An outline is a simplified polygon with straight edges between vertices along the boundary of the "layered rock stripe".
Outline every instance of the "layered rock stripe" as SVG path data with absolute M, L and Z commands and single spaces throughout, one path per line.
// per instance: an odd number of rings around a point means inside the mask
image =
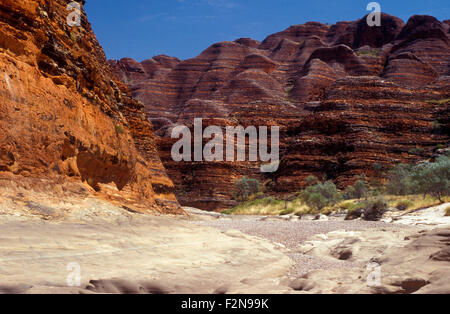
M 111 71 L 103 51 L 95 36 L 83 10 L 81 14 L 81 26 L 70 27 L 67 22 L 67 6 L 70 1 L 56 0 L 2 0 L 0 6 L 0 174 L 21 182 L 29 178 L 46 178 L 52 185 L 64 181 L 83 182 L 93 194 L 107 198 L 143 212 L 157 211 L 168 213 L 181 213 L 173 191 L 174 187 L 159 158 L 152 127 L 146 116 L 143 105 L 132 99 L 127 86 L 119 81 Z
M 226 208 L 236 204 L 232 198 L 233 182 L 244 175 L 255 177 L 263 181 L 269 193 L 290 193 L 303 187 L 305 177 L 311 175 L 334 180 L 342 187 L 352 183 L 359 174 L 366 173 L 369 179 L 380 176 L 376 169 L 385 169 L 400 162 L 415 162 L 433 157 L 438 146 L 447 145 L 449 141 L 448 131 L 449 103 L 441 100 L 448 99 L 450 78 L 449 21 L 441 22 L 430 16 L 412 16 L 406 24 L 401 19 L 382 13 L 381 27 L 368 27 L 365 16 L 359 20 L 328 25 L 315 22 L 292 26 L 281 32 L 269 36 L 262 42 L 247 38 L 214 44 L 195 58 L 181 61 L 173 57 L 159 56 L 140 62 L 128 58 L 110 61 L 112 68 L 130 88 L 133 96 L 144 104 L 155 127 L 162 160 L 176 186 L 176 194 L 182 204 L 210 210 Z M 205 119 L 204 125 L 280 126 L 282 131 L 280 170 L 272 175 L 263 175 L 258 171 L 260 163 L 175 163 L 169 154 L 174 141 L 170 139 L 171 129 L 178 124 L 192 126 L 194 117 Z

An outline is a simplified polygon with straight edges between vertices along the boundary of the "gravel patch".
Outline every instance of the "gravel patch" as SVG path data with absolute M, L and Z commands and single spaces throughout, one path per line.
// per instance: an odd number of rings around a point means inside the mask
M 266 239 L 272 242 L 281 244 L 286 247 L 288 251 L 287 255 L 294 260 L 295 264 L 290 273 L 291 277 L 297 278 L 301 277 L 314 270 L 341 268 L 352 268 L 360 265 L 349 261 L 327 260 L 317 257 L 300 253 L 300 247 L 310 238 L 314 235 L 327 233 L 340 230 L 345 231 L 362 231 L 372 229 L 382 231 L 396 230 L 410 227 L 406 226 L 396 225 L 383 222 L 375 222 L 359 220 L 347 221 L 340 220 L 318 221 L 286 221 L 274 219 L 261 220 L 261 217 L 249 218 L 232 217 L 232 219 L 228 218 L 223 218 L 215 220 L 201 221 L 195 221 L 196 224 L 217 228 L 223 231 L 234 230 L 238 230 L 246 234 Z

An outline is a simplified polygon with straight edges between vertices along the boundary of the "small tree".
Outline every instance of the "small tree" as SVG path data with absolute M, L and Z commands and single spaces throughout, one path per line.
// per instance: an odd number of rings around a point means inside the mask
M 380 179 L 376 178 L 371 178 L 369 181 L 369 185 L 371 192 L 372 195 L 375 196 L 382 194 L 384 189 L 384 185 L 382 181 Z
M 297 197 L 297 195 L 295 194 L 291 195 L 288 195 L 284 196 L 283 201 L 284 199 L 284 203 L 285 211 L 289 210 L 288 209 L 288 202 L 290 202 L 294 201 Z
M 365 181 L 361 178 L 354 183 L 355 197 L 355 198 L 360 199 L 366 197 L 367 197 L 368 193 L 369 193 L 369 189 Z
M 388 183 L 386 188 L 388 193 L 394 195 L 407 195 L 413 193 L 415 188 L 414 183 L 412 179 L 411 174 L 412 166 L 404 164 L 399 164 L 388 172 L 387 176 L 388 180 Z
M 244 176 L 239 180 L 235 182 L 235 188 L 234 186 L 233 196 L 235 200 L 243 202 L 248 200 L 250 196 L 257 194 L 261 189 L 261 186 L 259 181 L 255 179 L 251 179 Z
M 383 171 L 383 165 L 379 163 L 375 163 L 373 166 L 373 171 L 374 169 L 375 174 L 377 177 L 381 176 L 381 175 Z
M 356 181 L 355 182 L 353 186 L 348 186 L 344 193 L 344 197 L 347 199 L 361 199 L 367 197 L 369 193 L 369 188 L 367 185 L 363 176 L 362 176 Z
M 389 182 L 387 188 L 388 192 L 392 194 L 399 195 L 416 194 L 420 193 L 425 196 L 430 195 L 438 199 L 442 202 L 444 201 L 444 197 L 450 195 L 450 158 L 446 156 L 438 158 L 434 163 L 427 162 L 414 166 L 404 165 L 402 164 L 397 166 L 388 173 Z
M 312 175 L 308 177 L 305 180 L 305 181 L 307 184 L 307 186 L 312 186 L 316 185 L 320 182 L 318 178 Z
M 355 188 L 352 186 L 348 186 L 344 192 L 344 199 L 349 200 L 354 199 L 356 194 Z
M 322 195 L 318 193 L 314 193 L 310 194 L 306 202 L 308 206 L 312 208 L 318 210 L 316 211 L 321 211 L 323 208 L 327 206 L 328 202 L 328 200 Z
M 334 183 L 330 181 L 324 182 L 326 183 L 316 185 L 316 188 L 317 192 L 321 194 L 327 200 L 329 205 L 334 205 L 340 201 L 341 199 L 342 201 L 342 196 L 340 192 Z
M 450 158 L 446 157 L 439 157 L 435 163 L 424 163 L 417 166 L 412 169 L 411 177 L 415 184 L 416 191 L 425 195 L 430 195 L 438 199 L 442 204 L 444 201 L 444 197 L 450 195 Z
M 303 191 L 301 196 L 304 202 L 310 207 L 315 209 L 320 210 L 329 205 L 334 205 L 342 199 L 342 195 L 341 194 L 334 183 L 328 181 L 324 183 L 319 183 L 313 186 L 309 186 Z

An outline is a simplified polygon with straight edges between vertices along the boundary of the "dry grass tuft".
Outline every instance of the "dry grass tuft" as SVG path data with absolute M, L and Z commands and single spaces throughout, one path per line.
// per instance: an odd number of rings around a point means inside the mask
M 289 215 L 294 215 L 301 216 L 307 214 L 318 214 L 318 212 L 310 208 L 299 198 L 292 201 L 286 201 L 270 197 L 256 199 L 245 202 L 231 209 L 222 212 L 226 214 L 239 215 L 261 215 L 266 216 Z M 399 196 L 388 195 L 383 197 L 389 208 L 397 208 L 405 211 L 405 213 L 412 212 L 421 209 L 437 206 L 441 204 L 438 200 L 430 196 L 417 195 Z M 320 214 L 328 215 L 334 213 L 348 213 L 360 208 L 364 200 L 344 200 L 333 206 L 325 207 Z M 450 197 L 446 197 L 443 201 L 450 202 Z M 366 201 L 372 201 L 376 198 L 370 198 Z M 446 212 L 450 216 L 450 207 Z

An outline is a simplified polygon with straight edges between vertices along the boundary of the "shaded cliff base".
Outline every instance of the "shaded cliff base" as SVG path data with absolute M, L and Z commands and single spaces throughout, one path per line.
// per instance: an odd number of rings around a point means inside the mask
M 0 172 L 0 215 L 8 214 L 17 217 L 33 217 L 39 219 L 58 221 L 72 218 L 80 208 L 87 208 L 94 216 L 100 213 L 102 209 L 111 206 L 115 206 L 129 212 L 152 214 L 185 214 L 182 210 L 175 201 L 170 203 L 167 199 L 156 199 L 152 202 L 130 191 L 120 191 L 114 183 L 106 184 L 99 184 L 97 189 L 92 188 L 87 182 L 81 182 L 76 179 L 68 179 L 64 177 L 49 177 L 45 178 L 25 177 L 5 172 Z

